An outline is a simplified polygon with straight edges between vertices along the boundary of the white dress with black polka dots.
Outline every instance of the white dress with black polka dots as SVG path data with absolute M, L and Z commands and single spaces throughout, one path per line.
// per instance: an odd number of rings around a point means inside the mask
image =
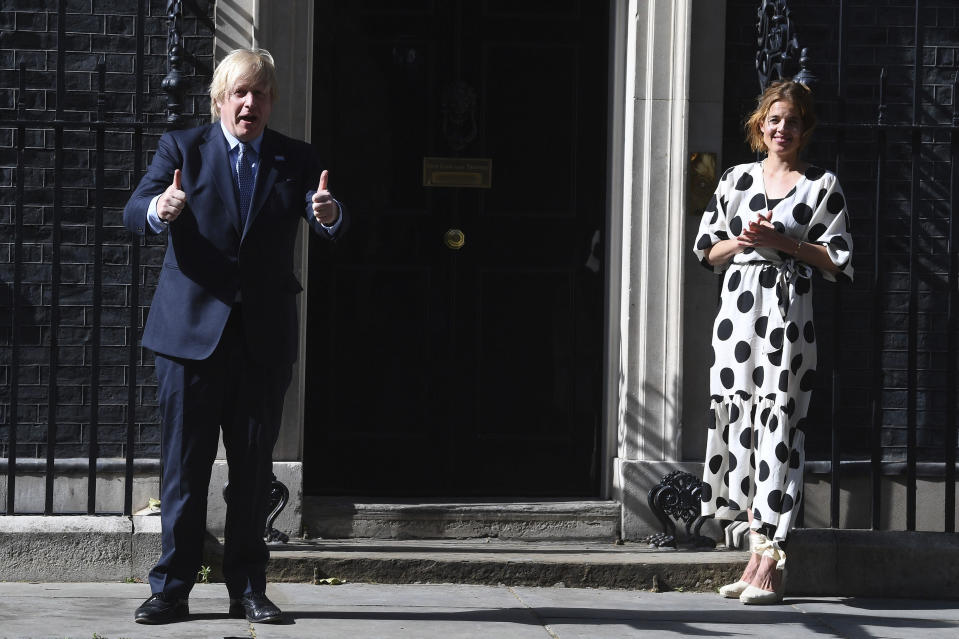
M 764 523 L 775 528 L 775 540 L 783 540 L 794 523 L 802 493 L 804 460 L 804 428 L 817 362 L 811 286 L 812 267 L 776 250 L 748 248 L 724 265 L 713 267 L 705 259 L 704 250 L 721 240 L 738 237 L 746 225 L 767 209 L 761 166 L 758 162 L 734 166 L 725 172 L 703 216 L 694 251 L 703 265 L 725 275 L 712 337 L 713 358 L 710 374 L 710 403 L 702 514 L 733 520 L 747 509 L 752 509 L 755 529 Z M 838 277 L 852 279 L 852 242 L 845 199 L 835 174 L 811 165 L 793 189 L 773 207 L 771 222 L 779 231 L 795 239 L 826 246 L 830 259 L 841 269 Z M 824 278 L 835 282 L 836 276 L 823 271 Z

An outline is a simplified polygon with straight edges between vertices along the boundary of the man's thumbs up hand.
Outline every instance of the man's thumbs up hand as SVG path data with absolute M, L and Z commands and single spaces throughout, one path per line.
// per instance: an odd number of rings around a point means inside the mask
M 312 209 L 317 220 L 322 224 L 328 226 L 335 224 L 339 216 L 339 210 L 328 189 L 329 175 L 328 171 L 324 170 L 321 174 L 317 191 L 312 198 Z
M 168 223 L 173 222 L 178 216 L 186 204 L 186 194 L 181 188 L 181 171 L 177 168 L 174 173 L 173 183 L 167 188 L 157 201 L 157 213 L 161 220 Z

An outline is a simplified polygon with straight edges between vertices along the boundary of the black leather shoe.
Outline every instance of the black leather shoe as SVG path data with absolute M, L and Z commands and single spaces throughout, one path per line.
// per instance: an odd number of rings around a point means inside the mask
M 135 610 L 135 622 L 145 624 L 162 624 L 184 619 L 189 615 L 188 599 L 166 599 L 162 593 L 154 593 Z
M 243 618 L 253 623 L 274 623 L 282 620 L 282 611 L 268 599 L 264 593 L 251 593 L 237 599 L 230 598 L 229 616 L 233 618 Z

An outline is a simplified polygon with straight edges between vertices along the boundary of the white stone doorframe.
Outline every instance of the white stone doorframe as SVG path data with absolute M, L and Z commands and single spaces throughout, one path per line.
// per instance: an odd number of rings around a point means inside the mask
M 313 19 L 314 0 L 284 0 L 284 11 L 277 11 L 275 5 L 261 0 L 218 0 L 215 9 L 215 59 L 217 63 L 231 50 L 241 47 L 257 47 L 269 50 L 275 59 L 279 92 L 270 119 L 270 128 L 295 138 L 310 141 L 312 136 Z M 301 224 L 295 259 L 298 270 L 297 276 L 305 290 L 298 298 L 300 354 L 294 366 L 292 382 L 284 403 L 282 425 L 279 440 L 274 450 L 274 461 L 302 462 L 305 380 L 306 296 L 308 269 L 308 238 Z
M 634 540 L 656 531 L 659 525 L 647 506 L 646 493 L 673 469 L 701 474 L 702 458 L 688 439 L 698 435 L 699 381 L 705 380 L 699 342 L 689 354 L 687 335 L 708 334 L 708 318 L 685 318 L 685 307 L 716 288 L 692 273 L 692 288 L 685 269 L 691 262 L 688 235 L 690 226 L 696 223 L 687 213 L 687 173 L 690 150 L 719 153 L 721 146 L 722 63 L 724 51 L 722 35 L 710 37 L 708 44 L 700 47 L 693 39 L 704 36 L 702 30 L 724 24 L 725 3 L 700 0 L 613 0 L 611 24 L 608 265 L 609 273 L 605 407 L 607 496 L 622 503 L 622 537 Z M 697 392 L 689 401 L 683 400 L 684 371 L 688 369 Z M 706 127 L 691 126 L 690 108 L 698 120 L 708 119 Z M 683 433 L 684 413 L 691 414 L 691 433 Z M 690 68 L 695 53 L 697 69 Z

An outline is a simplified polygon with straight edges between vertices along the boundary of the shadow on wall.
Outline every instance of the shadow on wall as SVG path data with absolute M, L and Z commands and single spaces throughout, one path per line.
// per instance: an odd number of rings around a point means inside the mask
M 644 384 L 642 393 L 634 392 L 627 387 L 627 377 L 621 363 L 628 361 L 626 352 L 621 352 L 618 386 L 621 400 L 617 432 L 617 457 L 626 460 L 663 460 L 668 456 L 667 449 L 679 452 L 682 450 L 681 441 L 682 429 L 680 424 L 669 425 L 664 422 L 663 416 L 667 414 L 679 415 L 675 402 L 664 394 L 661 388 L 657 388 L 648 382 Z M 669 386 L 678 389 L 678 378 L 674 377 Z M 675 440 L 667 445 L 666 436 L 672 436 Z M 650 428 L 656 428 L 658 432 L 650 433 Z
M 620 397 L 624 398 L 624 405 L 621 409 L 618 430 L 618 451 L 621 467 L 621 498 L 623 511 L 622 535 L 625 540 L 634 541 L 662 531 L 662 526 L 650 508 L 647 501 L 649 492 L 660 483 L 667 474 L 679 470 L 701 478 L 703 471 L 703 460 L 690 461 L 672 460 L 666 461 L 663 442 L 667 427 L 652 406 L 662 406 L 668 412 L 676 414 L 674 402 L 663 394 L 662 390 L 647 384 L 642 395 L 625 388 L 627 376 L 621 368 L 619 377 Z M 701 534 L 718 540 L 722 540 L 722 531 L 714 519 L 706 523 L 701 530 Z M 676 528 L 680 534 L 680 545 L 684 542 L 685 524 L 679 523 Z M 673 425 L 675 437 L 682 435 L 681 425 Z M 650 426 L 660 430 L 656 433 L 649 433 Z M 677 445 L 673 449 L 678 451 L 682 448 Z

